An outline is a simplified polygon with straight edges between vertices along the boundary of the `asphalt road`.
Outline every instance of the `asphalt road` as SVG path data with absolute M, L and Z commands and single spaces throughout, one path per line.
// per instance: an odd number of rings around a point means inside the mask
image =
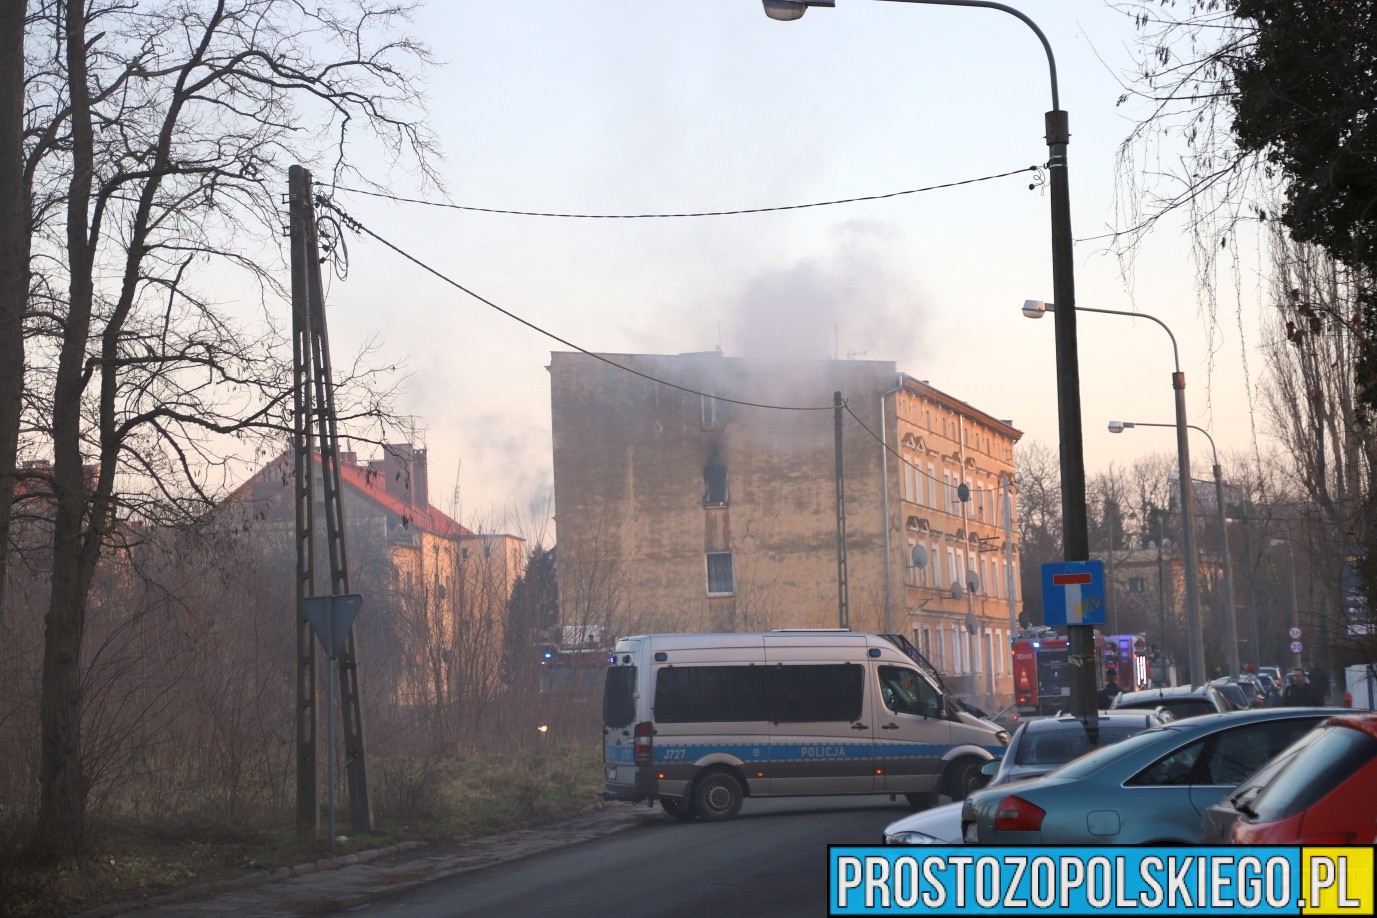
M 877 844 L 886 825 L 911 811 L 906 805 L 884 797 L 830 797 L 748 801 L 737 819 L 722 823 L 680 823 L 666 816 L 646 819 L 631 829 L 612 836 L 431 883 L 351 910 L 350 914 L 420 918 L 451 916 L 615 916 L 622 918 L 638 916 L 789 916 L 826 914 L 827 844 Z

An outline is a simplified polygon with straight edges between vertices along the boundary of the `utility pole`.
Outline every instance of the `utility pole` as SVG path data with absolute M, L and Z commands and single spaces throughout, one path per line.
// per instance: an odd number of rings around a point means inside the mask
M 297 250 L 304 256 L 307 328 L 298 356 L 305 358 L 294 370 L 308 392 L 301 399 L 314 415 L 323 488 L 327 553 L 331 569 L 331 596 L 350 595 L 348 562 L 333 383 L 320 270 L 320 257 L 310 173 L 302 167 L 293 166 L 288 174 L 294 215 L 301 209 L 300 226 L 294 218 L 292 243 L 295 283 Z M 373 832 L 374 825 L 366 766 L 358 650 L 355 630 L 351 626 L 343 648 L 337 658 L 346 771 L 353 832 Z M 307 513 L 304 536 L 298 539 L 299 557 L 304 540 L 309 554 L 314 555 L 314 517 Z M 314 468 L 306 478 L 311 504 L 314 499 Z M 299 566 L 298 589 L 307 581 Z M 307 464 L 313 466 L 315 458 L 307 455 Z M 299 533 L 304 525 L 298 520 Z M 304 439 L 309 444 L 309 431 Z
M 838 610 L 839 614 L 838 627 L 844 629 L 850 629 L 847 573 L 846 521 L 844 472 L 843 463 L 843 401 L 841 391 L 835 391 L 834 397 L 835 462 L 836 484 L 837 548 L 838 578 Z
M 304 611 L 303 600 L 316 595 L 313 536 L 314 529 L 312 396 L 309 382 L 310 322 L 308 274 L 316 268 L 307 252 L 307 225 L 314 222 L 310 196 L 310 175 L 298 165 L 289 169 L 290 246 L 293 313 L 294 479 L 296 581 L 294 613 L 296 617 L 296 826 L 299 833 L 314 836 L 319 830 L 317 767 L 316 663 L 316 643 L 312 627 Z

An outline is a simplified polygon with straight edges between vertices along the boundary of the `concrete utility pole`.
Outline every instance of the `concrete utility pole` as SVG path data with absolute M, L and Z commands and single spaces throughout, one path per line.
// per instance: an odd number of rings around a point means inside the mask
M 296 581 L 294 612 L 296 616 L 296 824 L 299 834 L 315 835 L 319 828 L 319 795 L 317 779 L 316 643 L 311 624 L 304 611 L 303 601 L 316 595 L 313 540 L 314 523 L 313 470 L 314 436 L 311 421 L 313 414 L 309 375 L 310 360 L 309 275 L 315 266 L 308 251 L 306 227 L 315 223 L 310 196 L 310 174 L 297 165 L 289 170 L 290 240 L 293 314 L 294 466 Z
M 304 277 L 306 328 L 296 330 L 294 379 L 306 390 L 296 396 L 298 405 L 308 409 L 303 421 L 300 414 L 296 423 L 307 429 L 297 436 L 298 594 L 304 586 L 314 589 L 314 515 L 308 510 L 314 499 L 314 456 L 301 454 L 310 447 L 310 416 L 315 414 L 326 522 L 326 546 L 331 572 L 331 596 L 350 595 L 349 575 L 332 372 L 319 266 L 320 260 L 310 173 L 300 166 L 292 166 L 288 175 L 292 214 L 294 321 L 297 315 L 296 300 L 298 273 Z M 356 833 L 373 831 L 374 825 L 367 774 L 357 641 L 352 626 L 337 658 L 344 734 L 344 747 L 352 829 Z M 312 743 L 310 756 L 314 782 L 314 722 L 309 731 Z M 298 665 L 298 693 L 308 681 Z M 298 604 L 298 649 L 300 653 L 302 611 Z M 298 789 L 301 793 L 303 762 L 298 758 Z M 298 825 L 303 824 L 303 801 L 298 797 Z M 298 743 L 306 736 L 299 711 Z M 312 643 L 310 682 L 314 682 L 314 647 Z M 309 558 L 309 572 L 301 568 L 303 555 Z M 303 522 L 301 515 L 303 499 L 308 509 Z M 309 704 L 314 721 L 314 699 Z M 301 468 L 308 470 L 304 477 L 304 493 Z

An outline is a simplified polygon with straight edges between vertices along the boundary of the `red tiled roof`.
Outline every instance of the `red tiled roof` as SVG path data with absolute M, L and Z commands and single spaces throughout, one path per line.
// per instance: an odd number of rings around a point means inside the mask
M 387 492 L 382 477 L 377 471 L 346 461 L 340 461 L 341 484 L 351 489 L 363 498 L 402 520 L 404 526 L 454 538 L 474 535 L 471 531 L 433 506 L 421 507 L 412 506 Z M 265 481 L 272 471 L 292 462 L 289 449 L 267 464 L 231 493 L 225 502 L 229 503 L 238 500 L 254 501 L 254 485 Z M 317 468 L 321 466 L 322 458 L 318 452 L 313 452 L 312 457 Z M 287 488 L 285 476 L 282 490 Z
M 341 483 L 353 488 L 367 498 L 403 519 L 404 525 L 414 526 L 426 531 L 451 537 L 470 536 L 472 532 L 433 506 L 423 508 L 411 506 L 386 492 L 380 474 L 347 462 L 340 462 Z M 317 452 L 313 457 L 318 466 L 322 460 Z

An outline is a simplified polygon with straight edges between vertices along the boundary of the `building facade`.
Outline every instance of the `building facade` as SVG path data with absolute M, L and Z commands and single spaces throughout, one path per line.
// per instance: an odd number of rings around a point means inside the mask
M 1013 694 L 1009 640 L 1020 610 L 1013 477 L 1016 428 L 896 370 L 894 362 L 853 360 L 775 361 L 733 358 L 713 353 L 681 355 L 552 353 L 551 380 L 556 519 L 560 550 L 560 604 L 565 626 L 596 626 L 609 635 L 643 632 L 833 628 L 903 633 L 938 667 L 954 691 L 989 706 Z
M 364 642 L 365 669 L 373 691 L 382 693 L 390 705 L 407 706 L 490 700 L 500 693 L 504 623 L 513 585 L 524 569 L 524 540 L 511 535 L 474 533 L 429 503 L 427 453 L 408 444 L 385 445 L 382 459 L 361 462 L 354 453 L 342 452 L 339 465 L 352 589 L 365 597 L 357 626 L 372 640 Z M 268 550 L 293 552 L 291 537 L 295 530 L 294 459 L 289 451 L 266 465 L 229 497 L 221 515 L 264 536 L 262 542 Z M 323 546 L 325 525 L 320 457 L 315 455 L 317 542 Z M 318 546 L 316 585 L 321 594 L 329 592 L 329 568 Z

